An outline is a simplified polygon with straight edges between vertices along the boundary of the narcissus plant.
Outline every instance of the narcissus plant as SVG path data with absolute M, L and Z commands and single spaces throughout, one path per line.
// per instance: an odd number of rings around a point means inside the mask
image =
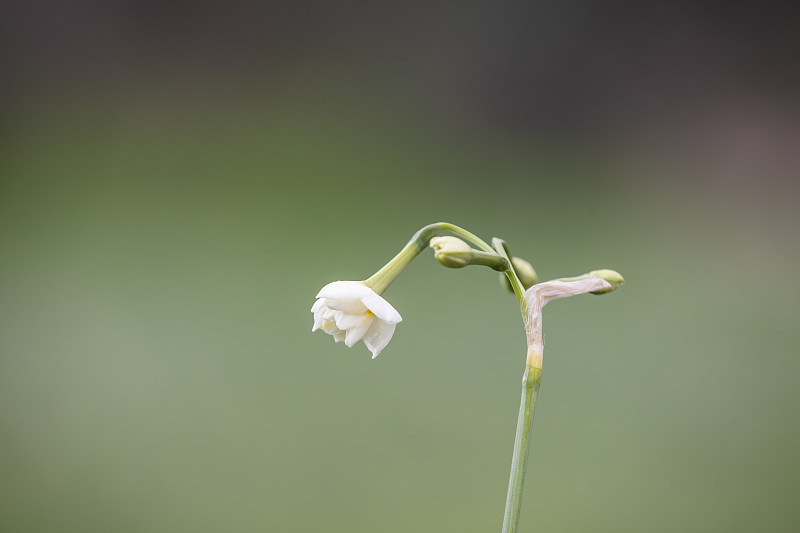
M 474 265 L 487 266 L 500 273 L 505 286 L 515 294 L 521 311 L 527 339 L 527 353 L 506 504 L 502 532 L 507 533 L 515 532 L 518 525 L 534 408 L 541 381 L 543 353 L 542 309 L 551 301 L 584 293 L 603 294 L 614 291 L 624 283 L 623 277 L 616 271 L 605 269 L 592 271 L 583 275 L 538 283 L 538 275 L 530 263 L 523 259 L 511 256 L 504 241 L 494 238 L 491 245 L 464 229 L 449 223 L 436 223 L 421 228 L 399 253 L 369 279 L 361 281 L 334 281 L 321 289 L 311 310 L 314 315 L 313 331 L 320 329 L 352 348 L 360 339 L 372 353 L 373 359 L 385 348 L 393 336 L 396 326 L 403 318 L 381 295 L 413 259 L 428 247 L 433 249 L 435 259 L 445 267 L 462 268 Z

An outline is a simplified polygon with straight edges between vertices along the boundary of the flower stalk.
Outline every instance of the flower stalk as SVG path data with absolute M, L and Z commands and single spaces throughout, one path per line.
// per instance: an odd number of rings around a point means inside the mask
M 527 459 L 530 446 L 530 433 L 536 401 L 540 387 L 542 370 L 526 364 L 526 368 L 522 381 L 522 394 L 517 422 L 511 469 L 502 529 L 502 533 L 512 533 L 516 531 L 518 525 L 527 463 Z
M 400 252 L 381 269 L 365 281 L 366 285 L 373 289 L 376 293 L 381 294 L 408 265 L 416 256 L 428 247 L 431 239 L 445 232 L 453 233 L 482 252 L 494 253 L 496 251 L 477 236 L 453 224 L 441 222 L 425 226 L 416 232 Z

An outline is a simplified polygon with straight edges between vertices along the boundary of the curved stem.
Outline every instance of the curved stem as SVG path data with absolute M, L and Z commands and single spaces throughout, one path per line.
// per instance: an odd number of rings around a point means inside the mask
M 381 269 L 364 282 L 379 294 L 386 290 L 401 271 L 421 252 L 427 247 L 431 238 L 439 235 L 444 232 L 448 231 L 460 237 L 482 251 L 495 253 L 494 249 L 478 237 L 464 229 L 449 223 L 441 222 L 425 226 L 416 232 L 401 251 Z
M 530 430 L 537 397 L 541 381 L 541 369 L 526 365 L 526 370 L 522 382 L 522 395 L 517 424 L 513 455 L 503 524 L 502 533 L 513 533 L 517 531 L 519 519 L 527 460 L 530 444 Z
M 432 224 L 423 229 L 435 227 L 441 231 L 449 231 L 462 238 L 483 251 L 490 252 L 496 251 L 484 241 L 470 232 L 452 224 L 446 223 L 435 223 L 437 224 Z M 430 237 L 434 237 L 433 233 Z

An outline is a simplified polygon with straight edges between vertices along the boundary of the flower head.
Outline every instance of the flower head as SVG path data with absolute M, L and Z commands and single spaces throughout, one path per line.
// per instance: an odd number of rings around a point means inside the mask
M 397 323 L 402 322 L 402 317 L 388 302 L 372 289 L 362 282 L 352 281 L 335 281 L 322 288 L 317 295 L 318 299 L 310 310 L 314 313 L 314 324 L 312 331 L 320 329 L 333 336 L 336 342 L 344 341 L 347 346 L 351 347 L 361 339 L 372 353 L 373 360 L 382 351 L 391 339 Z

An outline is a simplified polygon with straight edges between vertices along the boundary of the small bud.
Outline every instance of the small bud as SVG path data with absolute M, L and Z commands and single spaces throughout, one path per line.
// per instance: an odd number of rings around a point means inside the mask
M 513 267 L 522 284 L 526 289 L 532 286 L 538 282 L 538 276 L 535 270 L 531 264 L 525 260 L 518 257 L 512 257 L 512 263 Z
M 516 257 L 512 257 L 512 263 L 513 267 L 520 281 L 526 290 L 538 282 L 538 276 L 531 264 L 523 259 Z M 500 283 L 509 291 L 513 292 L 513 289 L 505 274 L 500 274 Z
M 588 276 L 602 279 L 608 282 L 612 286 L 609 288 L 600 290 L 592 293 L 593 294 L 603 294 L 614 291 L 621 286 L 625 282 L 623 277 L 618 272 L 607 269 L 602 269 L 587 273 Z
M 462 268 L 471 264 L 473 259 L 474 251 L 468 244 L 459 238 L 448 236 L 433 237 L 430 241 L 430 246 L 434 251 L 434 255 L 437 261 L 443 265 L 450 268 Z

